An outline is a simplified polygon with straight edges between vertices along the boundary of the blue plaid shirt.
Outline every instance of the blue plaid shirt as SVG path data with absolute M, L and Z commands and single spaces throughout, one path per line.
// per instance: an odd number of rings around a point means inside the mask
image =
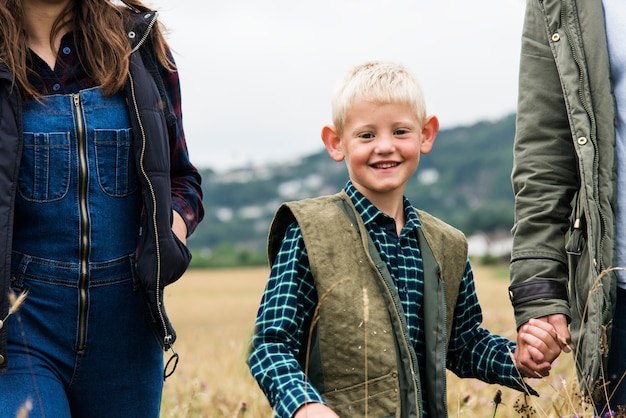
M 306 381 L 298 360 L 306 350 L 306 333 L 318 300 L 301 231 L 295 221 L 285 233 L 280 250 L 271 269 L 270 276 L 260 304 L 253 343 L 254 347 L 249 359 L 250 370 L 267 397 L 277 416 L 290 417 L 306 402 L 324 402 L 320 394 Z M 377 247 L 393 278 L 406 316 L 410 339 L 416 351 L 421 376 L 425 361 L 422 305 L 424 277 L 421 255 L 417 240 L 417 230 L 421 225 L 414 209 L 405 197 L 404 202 L 405 224 L 399 237 L 396 232 L 395 220 L 378 210 L 349 181 L 344 189 L 362 218 L 366 228 Z M 515 343 L 505 338 L 491 334 L 481 327 L 482 313 L 476 296 L 471 267 L 468 260 L 460 289 L 448 349 L 446 366 L 460 377 L 475 377 L 490 383 L 499 383 L 516 388 L 518 375 L 509 353 L 514 351 Z

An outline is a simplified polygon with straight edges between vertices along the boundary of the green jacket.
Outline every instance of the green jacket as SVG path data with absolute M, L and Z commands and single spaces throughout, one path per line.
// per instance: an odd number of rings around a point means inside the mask
M 518 104 L 512 180 L 515 193 L 515 222 L 511 266 L 511 297 L 518 327 L 531 318 L 560 313 L 569 317 L 581 388 L 585 394 L 591 392 L 599 382 L 600 368 L 606 361 L 615 294 L 615 279 L 613 274 L 600 274 L 612 265 L 614 246 L 614 218 L 612 210 L 615 177 L 614 158 L 615 133 L 614 128 L 615 107 L 610 82 L 610 71 L 601 0 L 528 0 L 522 38 Z
M 302 365 L 312 384 L 322 395 L 327 403 L 341 416 L 419 417 L 422 409 L 420 388 L 428 384 L 430 416 L 446 417 L 445 365 L 446 351 L 454 309 L 467 258 L 467 243 L 462 233 L 425 213 L 418 211 L 422 226 L 418 236 L 425 274 L 424 320 L 427 356 L 426 376 L 420 378 L 415 351 L 409 339 L 405 316 L 393 280 L 348 196 L 343 191 L 337 195 L 286 203 L 277 212 L 271 228 L 268 248 L 270 260 L 274 259 L 287 226 L 297 219 L 302 232 L 320 303 L 311 334 L 308 355 Z

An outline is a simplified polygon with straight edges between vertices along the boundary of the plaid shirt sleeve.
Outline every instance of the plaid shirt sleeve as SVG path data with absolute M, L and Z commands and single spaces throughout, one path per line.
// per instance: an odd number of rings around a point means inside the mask
M 468 377 L 480 379 L 488 383 L 498 383 L 519 390 L 524 390 L 522 380 L 511 356 L 516 347 L 516 343 L 499 335 L 492 334 L 486 329 L 480 327 L 483 319 L 482 311 L 477 298 L 471 266 L 468 259 L 464 276 L 461 284 L 454 316 L 448 351 L 447 368 L 460 377 L 464 378 Z
M 181 215 L 187 226 L 187 235 L 190 236 L 204 216 L 204 207 L 202 201 L 201 177 L 195 166 L 190 161 L 182 121 L 181 93 L 179 75 L 177 71 L 171 72 L 164 68 L 160 67 L 161 76 L 163 80 L 166 94 L 172 111 L 176 117 L 176 123 L 168 127 L 170 151 L 172 202 L 173 209 Z M 175 61 L 168 47 L 167 54 L 170 60 Z
M 252 352 L 249 358 L 250 371 L 257 381 L 278 417 L 291 417 L 301 405 L 311 402 L 325 403 L 320 394 L 307 381 L 299 360 L 306 356 L 306 344 L 305 340 L 317 302 L 317 294 L 309 266 L 308 257 L 300 229 L 296 222 L 288 228 L 283 239 L 280 250 L 272 266 L 269 278 L 260 305 L 256 321 Z

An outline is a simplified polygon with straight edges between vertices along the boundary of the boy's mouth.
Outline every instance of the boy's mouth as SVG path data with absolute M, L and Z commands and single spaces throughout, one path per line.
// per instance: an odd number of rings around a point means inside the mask
M 374 164 L 372 165 L 374 168 L 383 169 L 391 168 L 399 165 L 401 163 L 393 162 L 382 162 L 380 163 Z

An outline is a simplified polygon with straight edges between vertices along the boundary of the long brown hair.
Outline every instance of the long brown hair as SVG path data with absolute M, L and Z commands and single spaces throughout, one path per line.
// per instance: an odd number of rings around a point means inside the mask
M 130 45 L 124 29 L 124 13 L 131 11 L 145 11 L 149 10 L 140 0 L 121 0 L 124 5 L 116 6 L 109 0 L 73 0 L 55 21 L 50 36 L 51 46 L 56 35 L 64 26 L 72 25 L 78 54 L 87 74 L 99 84 L 106 95 L 113 94 L 122 88 L 126 80 L 129 66 Z M 12 73 L 24 97 L 35 98 L 40 96 L 28 79 L 29 69 L 28 35 L 25 31 L 22 0 L 0 0 L 0 62 L 4 62 Z M 162 65 L 169 70 L 174 70 L 173 64 L 167 57 L 162 29 L 158 23 L 152 31 L 156 55 Z

